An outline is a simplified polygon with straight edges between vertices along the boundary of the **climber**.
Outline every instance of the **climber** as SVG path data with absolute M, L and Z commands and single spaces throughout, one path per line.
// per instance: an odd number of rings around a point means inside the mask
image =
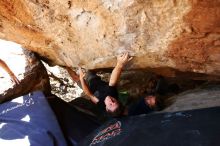
M 131 116 L 143 114 L 147 114 L 155 111 L 159 111 L 165 108 L 166 106 L 165 101 L 165 97 L 167 96 L 174 95 L 178 93 L 180 89 L 178 85 L 173 83 L 174 84 L 169 84 L 164 77 L 157 75 L 155 76 L 150 78 L 147 84 L 147 88 L 145 92 L 145 96 L 144 96 L 137 101 L 126 107 L 125 108 L 124 115 L 129 116 Z
M 11 70 L 8 66 L 4 61 L 0 59 L 0 67 L 2 67 L 9 75 L 13 81 L 17 84 L 21 83 L 20 82 Z
M 97 105 L 98 107 L 112 116 L 116 116 L 120 115 L 123 111 L 121 104 L 117 99 L 118 97 L 118 93 L 116 87 L 117 82 L 121 74 L 123 67 L 133 58 L 129 56 L 128 52 L 127 52 L 117 57 L 117 63 L 112 72 L 110 78 L 109 83 L 102 81 L 101 78 L 94 73 L 90 71 L 87 74 L 87 82 L 83 79 L 86 75 L 82 70 L 83 69 L 79 68 L 79 76 L 70 68 L 68 67 L 66 68 L 68 72 L 74 81 L 82 83 L 81 84 L 82 88 L 85 93 L 93 103 Z
M 143 114 L 147 114 L 152 112 L 160 110 L 158 109 L 158 105 L 159 105 L 157 96 L 153 95 L 147 95 L 143 98 L 141 98 L 136 102 L 127 107 L 124 108 L 124 111 L 122 115 L 127 116 L 131 116 Z

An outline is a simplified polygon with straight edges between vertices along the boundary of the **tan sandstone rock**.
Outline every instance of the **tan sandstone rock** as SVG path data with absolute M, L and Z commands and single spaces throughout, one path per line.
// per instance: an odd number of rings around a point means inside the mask
M 79 65 L 89 69 L 106 68 L 114 67 L 116 56 L 122 52 L 127 51 L 134 57 L 133 62 L 129 65 L 129 69 L 152 68 L 162 70 L 165 68 L 165 72 L 170 76 L 175 76 L 175 71 L 170 70 L 170 68 L 175 70 L 200 73 L 219 76 L 220 70 L 220 0 L 117 0 L 16 0 L 0 0 L 0 38 L 17 42 L 26 48 L 38 53 L 55 64 L 72 66 L 75 67 Z
M 7 46 L 8 43 L 4 41 L 0 41 L 1 45 L 5 44 L 3 49 L 3 46 L 0 46 L 1 53 L 0 55 L 0 59 L 4 61 L 10 69 L 18 79 L 20 83 L 19 84 L 15 84 L 11 79 L 8 73 L 0 66 L 0 103 L 6 100 L 7 100 L 32 92 L 32 91 L 41 90 L 46 94 L 50 94 L 50 89 L 49 78 L 46 70 L 42 63 L 39 61 L 33 53 L 27 50 L 24 50 L 21 48 L 16 44 L 9 46 Z

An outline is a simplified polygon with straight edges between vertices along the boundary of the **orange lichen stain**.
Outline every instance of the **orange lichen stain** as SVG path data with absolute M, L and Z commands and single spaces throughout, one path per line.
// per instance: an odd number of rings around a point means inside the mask
M 220 8 L 220 0 L 210 0 L 202 1 L 192 0 L 191 2 L 192 6 L 192 10 L 183 18 L 187 26 L 185 30 L 180 37 L 175 40 L 170 44 L 166 55 L 174 61 L 180 70 L 187 71 L 193 71 L 193 70 L 202 72 L 206 72 L 206 65 L 210 63 L 210 57 L 213 51 L 218 54 L 220 54 L 220 50 L 215 50 L 218 41 L 220 37 Z

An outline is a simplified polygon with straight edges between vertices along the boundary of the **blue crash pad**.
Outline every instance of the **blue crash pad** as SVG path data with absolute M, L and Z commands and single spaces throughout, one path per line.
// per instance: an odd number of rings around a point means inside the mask
M 55 116 L 42 92 L 38 91 L 38 92 L 31 93 L 27 95 L 19 97 L 13 100 L 7 102 L 0 105 L 0 145 L 3 146 L 9 145 L 12 146 L 24 146 L 28 145 L 35 146 L 66 146 L 66 142 L 59 126 Z

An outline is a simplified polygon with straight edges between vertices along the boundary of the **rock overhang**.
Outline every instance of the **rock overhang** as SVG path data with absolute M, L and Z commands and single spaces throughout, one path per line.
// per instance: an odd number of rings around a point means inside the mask
M 220 33 L 219 35 L 220 24 L 219 1 L 198 1 L 188 0 L 180 1 L 170 0 L 166 1 L 154 0 L 150 1 L 136 0 L 127 0 L 105 1 L 99 0 L 89 1 L 80 1 L 76 0 L 62 1 L 49 0 L 33 1 L 28 0 L 22 1 L 18 0 L 11 2 L 1 0 L 0 29 L 0 37 L 9 40 L 14 41 L 46 58 L 50 60 L 55 64 L 75 67 L 79 65 L 89 69 L 112 68 L 115 64 L 117 55 L 127 50 L 134 58 L 128 69 L 165 68 L 170 68 L 185 72 L 191 72 L 204 74 L 218 76 L 220 71 L 220 51 L 219 47 Z

